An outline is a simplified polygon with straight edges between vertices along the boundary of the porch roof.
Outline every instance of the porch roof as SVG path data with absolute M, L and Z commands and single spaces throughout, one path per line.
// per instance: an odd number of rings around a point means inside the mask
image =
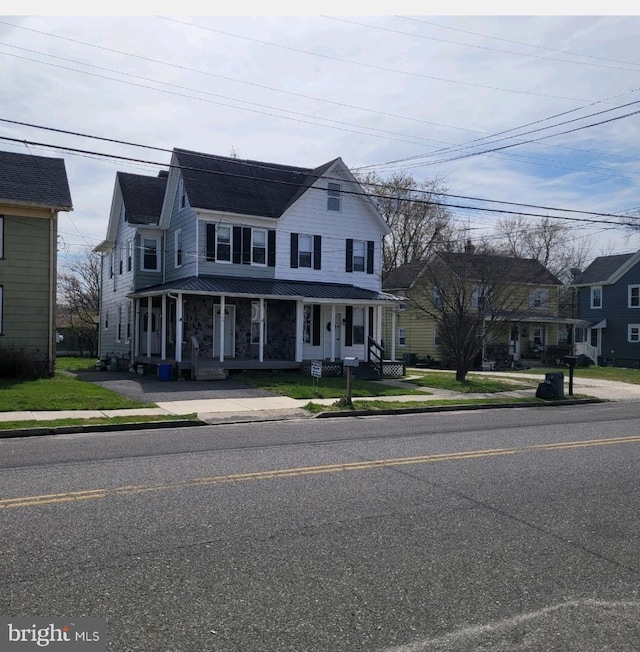
M 180 293 L 198 295 L 261 297 L 292 300 L 303 299 L 321 302 L 343 301 L 348 302 L 384 303 L 398 301 L 397 297 L 387 293 L 365 289 L 346 284 L 287 280 L 206 276 L 193 276 L 138 290 L 128 296 L 136 298 L 161 295 L 169 293 Z
M 581 319 L 557 316 L 537 313 L 533 311 L 522 311 L 502 315 L 501 317 L 511 322 L 524 323 L 554 323 L 581 326 L 589 326 L 591 322 Z

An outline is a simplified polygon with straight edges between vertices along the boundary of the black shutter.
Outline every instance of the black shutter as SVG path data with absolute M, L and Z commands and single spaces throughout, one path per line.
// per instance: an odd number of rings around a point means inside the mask
M 242 264 L 251 264 L 251 233 L 252 231 L 250 227 L 242 227 Z
M 313 239 L 313 267 L 316 271 L 321 269 L 321 236 L 315 235 Z
M 349 273 L 353 271 L 353 239 L 346 239 L 346 258 L 345 271 Z
M 216 257 L 215 253 L 215 234 L 216 228 L 215 224 L 211 223 L 206 223 L 206 261 L 215 261 Z
M 368 308 L 369 317 L 368 320 L 369 321 L 368 328 L 368 336 L 372 338 L 373 338 L 374 326 L 374 309 L 372 306 Z
M 233 229 L 233 263 L 238 264 L 242 263 L 242 228 L 234 226 Z
M 312 305 L 312 346 L 320 346 L 321 321 L 321 305 Z
M 298 233 L 291 233 L 290 258 L 290 268 L 298 268 Z
M 353 306 L 346 306 L 345 341 L 345 346 L 353 346 Z
M 276 231 L 272 229 L 268 230 L 267 237 L 267 263 L 268 267 L 275 267 L 276 261 Z
M 367 274 L 373 274 L 374 270 L 374 248 L 375 244 L 374 241 L 367 241 Z

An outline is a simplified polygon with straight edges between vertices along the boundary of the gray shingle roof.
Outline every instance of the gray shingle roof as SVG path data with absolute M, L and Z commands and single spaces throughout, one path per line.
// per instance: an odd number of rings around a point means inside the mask
M 636 253 L 625 253 L 616 255 L 602 256 L 595 259 L 582 273 L 575 277 L 573 283 L 576 285 L 602 283 L 606 281 Z
M 211 155 L 179 149 L 173 149 L 177 162 L 182 169 L 182 174 L 189 202 L 191 207 L 250 215 L 257 215 L 277 218 L 336 161 L 331 161 L 315 169 L 312 169 Z
M 125 207 L 126 220 L 132 224 L 155 224 L 159 222 L 167 181 L 166 175 L 156 177 L 118 172 L 117 177 L 121 190 Z
M 562 285 L 561 281 L 536 259 L 530 259 L 481 254 L 439 252 L 437 256 L 453 269 L 464 269 L 466 277 L 474 278 L 474 271 L 477 270 L 477 278 L 481 278 L 483 269 L 489 269 L 492 264 L 499 265 L 506 275 L 506 280 L 511 283 L 520 283 L 544 285 Z M 403 265 L 391 271 L 383 281 L 383 289 L 388 290 L 396 290 L 410 288 L 426 265 L 427 261 L 417 261 Z
M 68 210 L 73 210 L 64 159 L 45 157 L 19 153 L 0 151 L 0 202 Z
M 288 297 L 295 298 L 302 297 L 310 299 L 325 299 L 349 301 L 357 300 L 372 301 L 394 301 L 395 297 L 383 292 L 378 292 L 345 284 L 267 279 L 203 276 L 199 277 L 193 276 L 188 278 L 138 290 L 135 295 L 160 294 L 168 292 L 200 293 L 205 294 L 220 294 L 240 296 L 272 296 L 282 298 Z

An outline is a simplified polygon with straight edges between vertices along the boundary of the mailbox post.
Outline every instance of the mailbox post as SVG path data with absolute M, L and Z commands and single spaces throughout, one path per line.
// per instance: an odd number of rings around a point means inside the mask
M 359 366 L 359 361 L 357 357 L 344 357 L 344 366 L 346 369 L 346 380 L 347 384 L 346 389 L 346 405 L 352 405 L 352 372 L 353 368 Z
M 569 395 L 573 397 L 573 386 L 574 368 L 576 364 L 577 360 L 577 356 L 565 356 L 564 361 L 568 364 L 569 368 Z

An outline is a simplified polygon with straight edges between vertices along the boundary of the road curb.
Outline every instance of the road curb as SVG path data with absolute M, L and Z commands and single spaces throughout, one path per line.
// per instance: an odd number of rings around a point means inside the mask
M 135 422 L 116 424 L 103 424 L 63 426 L 40 427 L 5 430 L 0 430 L 0 439 L 7 438 L 42 436 L 98 432 L 105 432 L 153 429 L 164 429 L 176 427 L 191 427 L 208 425 L 206 422 L 198 420 L 174 420 L 168 421 Z
M 587 399 L 561 399 L 539 403 L 530 403 L 486 404 L 468 404 L 403 408 L 367 410 L 352 410 L 320 412 L 312 418 L 355 417 L 377 415 L 385 416 L 393 414 L 411 414 L 467 410 L 528 408 L 537 408 L 567 406 L 610 402 L 606 399 L 591 398 Z

